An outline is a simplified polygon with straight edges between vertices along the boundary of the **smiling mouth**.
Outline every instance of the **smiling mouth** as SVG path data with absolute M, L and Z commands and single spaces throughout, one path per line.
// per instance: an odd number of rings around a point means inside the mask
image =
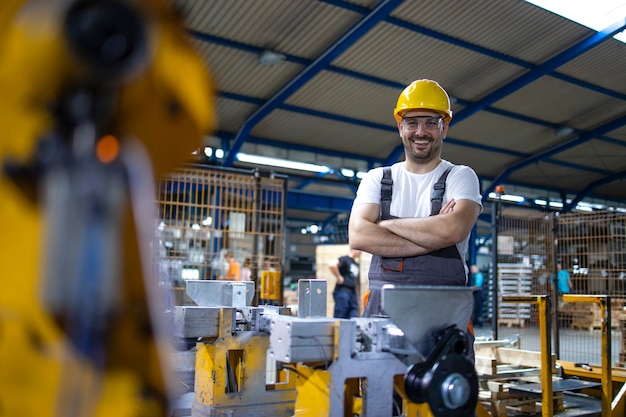
M 427 139 L 413 139 L 412 138 L 411 143 L 418 146 L 425 146 L 431 143 L 431 141 Z

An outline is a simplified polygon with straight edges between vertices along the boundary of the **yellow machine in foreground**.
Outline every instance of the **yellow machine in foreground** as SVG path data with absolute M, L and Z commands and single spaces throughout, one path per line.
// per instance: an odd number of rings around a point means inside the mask
M 158 416 L 168 414 L 169 388 L 164 338 L 169 334 L 162 321 L 156 281 L 150 279 L 149 242 L 153 232 L 155 178 L 186 158 L 213 124 L 213 94 L 209 74 L 190 45 L 183 29 L 164 0 L 34 0 L 28 1 L 4 0 L 0 8 L 0 138 L 0 196 L 0 254 L 3 276 L 0 292 L 0 416 Z

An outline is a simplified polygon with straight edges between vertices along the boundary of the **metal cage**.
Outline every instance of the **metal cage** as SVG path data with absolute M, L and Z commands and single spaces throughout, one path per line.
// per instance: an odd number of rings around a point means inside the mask
M 625 355 L 623 341 L 626 293 L 626 214 L 612 211 L 575 212 L 562 213 L 502 204 L 495 208 L 497 214 L 494 219 L 496 236 L 491 252 L 492 260 L 489 274 L 485 313 L 494 324 L 493 311 L 496 311 L 495 327 L 497 338 L 520 337 L 524 349 L 539 350 L 538 340 L 536 336 L 537 318 L 536 306 L 522 303 L 503 303 L 501 297 L 518 294 L 551 295 L 552 330 L 555 342 L 554 351 L 560 359 L 576 362 L 600 363 L 601 354 L 600 329 L 605 318 L 601 317 L 600 308 L 593 303 L 580 303 L 564 302 L 563 295 L 558 286 L 558 263 L 570 276 L 570 295 L 605 295 L 611 298 L 611 317 L 612 363 L 624 366 Z
M 270 271 L 282 275 L 285 232 L 286 177 L 256 170 L 248 171 L 191 165 L 186 165 L 161 179 L 157 196 L 158 214 L 155 244 L 159 283 L 170 291 L 169 306 L 191 304 L 185 293 L 185 282 L 190 279 L 213 280 L 225 279 L 229 266 L 225 258 L 227 253 L 232 253 L 242 272 L 238 279 L 249 279 L 258 284 L 263 271 Z M 282 299 L 263 300 L 259 296 L 259 285 L 255 285 L 256 293 L 253 303 L 281 303 Z

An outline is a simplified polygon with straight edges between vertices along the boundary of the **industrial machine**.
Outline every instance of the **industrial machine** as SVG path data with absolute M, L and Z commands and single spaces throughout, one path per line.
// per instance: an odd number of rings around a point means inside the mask
M 270 350 L 272 357 L 297 373 L 297 394 L 295 416 L 322 416 L 339 417 L 357 415 L 364 416 L 417 415 L 418 410 L 440 417 L 474 415 L 478 396 L 478 378 L 471 359 L 471 343 L 465 331 L 472 309 L 472 288 L 417 286 L 385 286 L 383 290 L 383 308 L 390 318 L 355 318 L 348 320 L 319 317 L 301 317 L 275 316 L 271 327 Z M 448 310 L 444 315 L 440 309 L 444 304 Z M 394 396 L 394 387 L 398 394 Z
M 255 290 L 253 282 L 197 280 L 187 280 L 187 293 L 196 305 L 192 306 L 175 306 L 174 311 L 175 335 L 178 339 L 194 343 L 196 369 L 194 386 L 195 390 L 191 411 L 194 417 L 230 416 L 267 417 L 288 417 L 293 415 L 296 391 L 294 375 L 284 370 L 277 370 L 275 362 L 268 357 L 270 326 L 274 317 L 290 313 L 289 308 L 266 305 L 258 307 L 251 306 Z
M 187 280 L 187 293 L 196 305 L 174 307 L 175 336 L 189 345 L 195 354 L 195 376 L 193 400 L 189 406 L 193 417 L 231 416 L 250 417 L 283 416 L 288 417 L 401 416 L 474 416 L 478 396 L 478 380 L 471 358 L 471 350 L 467 334 L 461 330 L 467 323 L 473 301 L 471 288 L 432 287 L 384 287 L 383 301 L 390 318 L 355 318 L 351 320 L 326 318 L 326 280 L 299 280 L 298 287 L 298 316 L 293 316 L 288 308 L 269 306 L 250 307 L 254 290 L 253 282 Z M 450 304 L 450 314 L 443 315 L 438 307 L 444 300 Z
M 213 125 L 213 90 L 208 70 L 189 43 L 183 28 L 166 0 L 5 0 L 0 7 L 0 84 L 4 95 L 0 103 L 1 161 L 0 188 L 0 256 L 4 279 L 0 299 L 0 416 L 161 416 L 169 414 L 170 395 L 168 369 L 170 331 L 162 317 L 161 296 L 151 275 L 150 240 L 154 233 L 155 179 L 185 159 L 198 145 Z

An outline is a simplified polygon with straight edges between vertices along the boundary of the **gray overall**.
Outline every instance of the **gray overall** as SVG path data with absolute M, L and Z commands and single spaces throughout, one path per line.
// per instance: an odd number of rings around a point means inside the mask
M 464 262 L 459 253 L 455 244 L 423 255 L 401 258 L 390 258 L 373 255 L 369 271 L 369 285 L 370 293 L 363 317 L 386 317 L 381 305 L 381 289 L 384 284 L 454 286 L 466 286 L 466 274 Z M 381 181 L 381 201 L 380 220 L 397 218 L 390 214 L 393 181 L 391 177 L 391 167 L 385 167 L 383 171 L 383 177 Z M 445 188 L 446 179 L 452 167 L 449 167 L 440 177 L 433 187 L 431 198 L 431 215 L 437 215 L 441 209 Z

